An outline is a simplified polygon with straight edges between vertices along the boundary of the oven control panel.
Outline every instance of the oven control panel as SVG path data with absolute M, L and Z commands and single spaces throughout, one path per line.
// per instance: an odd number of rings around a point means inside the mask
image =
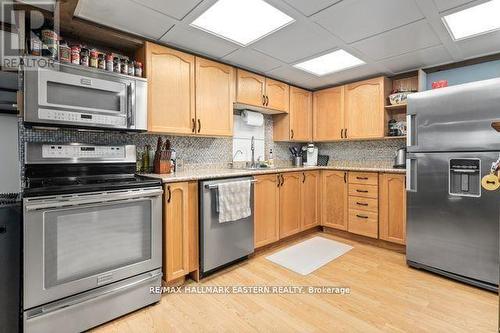
M 96 124 L 126 127 L 126 118 L 121 116 L 114 116 L 95 114 L 88 114 L 76 112 L 56 110 L 40 109 L 38 111 L 38 116 L 40 119 L 73 123 L 79 123 Z
M 81 145 L 56 145 L 44 144 L 42 147 L 42 158 L 75 158 L 98 159 L 118 158 L 121 159 L 125 158 L 126 150 L 124 146 L 97 146 L 87 145 L 89 146 Z

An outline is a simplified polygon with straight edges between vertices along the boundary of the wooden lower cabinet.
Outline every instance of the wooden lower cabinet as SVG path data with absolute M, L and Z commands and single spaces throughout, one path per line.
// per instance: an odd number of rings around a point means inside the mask
M 322 171 L 321 174 L 321 225 L 342 230 L 347 230 L 348 197 L 347 176 L 347 172 L 343 171 Z
M 163 236 L 163 272 L 165 281 L 169 282 L 182 277 L 198 269 L 198 207 L 197 182 L 184 182 L 180 183 L 165 184 L 164 205 Z
M 319 203 L 319 195 L 320 175 L 319 171 L 307 171 L 302 173 L 301 196 L 301 230 L 305 230 L 311 228 L 320 224 Z
M 256 183 L 254 185 L 254 244 L 256 248 L 275 242 L 279 240 L 279 216 L 280 200 L 278 184 L 279 184 L 279 175 L 274 174 L 270 175 L 263 175 L 255 176 Z
M 302 173 L 300 172 L 281 173 L 280 198 L 280 212 L 279 210 L 280 222 L 279 227 L 280 239 L 294 234 L 301 230 L 301 191 Z
M 379 175 L 380 182 L 379 194 L 380 208 L 379 235 L 380 239 L 401 244 L 406 244 L 406 199 L 405 178 L 405 174 L 391 174 L 383 173 Z

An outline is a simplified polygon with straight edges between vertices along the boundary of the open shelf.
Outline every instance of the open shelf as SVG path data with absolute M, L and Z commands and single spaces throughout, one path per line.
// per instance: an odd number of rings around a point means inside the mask
M 396 111 L 402 110 L 406 110 L 407 106 L 406 102 L 401 104 L 391 105 L 386 105 L 385 108 L 387 110 L 398 110 Z

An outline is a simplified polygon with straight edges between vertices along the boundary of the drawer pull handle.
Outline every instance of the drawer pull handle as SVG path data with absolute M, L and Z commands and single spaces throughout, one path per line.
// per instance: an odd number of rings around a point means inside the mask
M 356 177 L 356 179 L 361 180 L 368 180 L 368 177 Z
M 366 190 L 358 190 L 360 189 L 356 190 L 357 192 L 362 193 L 367 193 L 370 191 Z
M 368 219 L 368 216 L 360 215 L 357 214 L 356 216 L 359 218 Z
M 368 206 L 368 203 L 364 203 L 356 202 L 357 205 L 364 206 Z

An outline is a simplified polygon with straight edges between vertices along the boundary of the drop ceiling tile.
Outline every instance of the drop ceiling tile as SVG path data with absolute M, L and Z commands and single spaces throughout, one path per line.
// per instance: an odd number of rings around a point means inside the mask
M 161 38 L 160 41 L 191 51 L 213 57 L 220 58 L 238 49 L 237 45 L 208 33 L 201 30 L 190 27 L 184 28 L 178 25 L 176 25 Z
M 334 73 L 321 77 L 321 80 L 324 86 L 327 85 L 333 85 L 356 80 L 363 78 L 372 77 L 378 75 L 387 74 L 389 73 L 382 73 L 377 67 L 372 65 L 367 64 L 358 67 Z
M 425 19 L 405 26 L 374 36 L 352 44 L 353 47 L 377 61 L 386 58 L 392 57 L 413 51 L 441 44 L 439 40 Z
M 453 62 L 453 59 L 443 45 L 436 46 L 419 50 L 402 55 L 386 59 L 379 63 L 395 73 L 399 73 L 422 68 Z
M 468 59 L 481 56 L 500 52 L 500 31 L 496 31 L 481 35 L 471 38 L 464 39 L 456 42 L 455 43 L 461 52 L 464 57 Z
M 306 87 L 306 85 L 312 85 L 316 84 L 318 86 L 322 84 L 321 80 L 317 77 L 313 75 L 295 68 L 288 65 L 286 65 L 279 68 L 270 71 L 265 74 L 275 78 L 301 86 Z
M 252 44 L 252 48 L 287 63 L 292 63 L 305 58 L 308 58 L 324 51 L 335 48 L 337 44 L 334 38 L 327 32 L 319 27 L 301 22 L 294 22 L 288 26 Z
M 154 39 L 158 39 L 174 25 L 175 21 L 167 16 L 128 0 L 108 0 L 104 1 L 98 0 L 80 0 L 75 11 L 75 15 L 81 18 L 89 20 L 100 24 Z
M 257 71 L 266 72 L 281 66 L 283 64 L 275 59 L 252 49 L 248 48 L 242 48 L 226 56 L 222 60 L 236 65 Z
M 313 1 L 295 0 L 283 0 L 287 3 L 299 11 L 306 16 L 310 16 L 332 5 L 341 1 L 342 0 L 317 0 Z
M 151 0 L 132 0 L 137 3 L 138 3 L 167 15 L 175 18 L 180 20 L 184 17 L 199 4 L 203 0 L 183 0 L 179 1 Z
M 424 17 L 413 0 L 354 0 L 352 1 L 343 1 L 313 16 L 313 20 L 321 25 L 346 42 L 351 43 L 420 19 Z
M 439 12 L 441 12 L 454 8 L 473 2 L 473 0 L 433 0 L 436 5 L 437 9 L 438 7 Z

